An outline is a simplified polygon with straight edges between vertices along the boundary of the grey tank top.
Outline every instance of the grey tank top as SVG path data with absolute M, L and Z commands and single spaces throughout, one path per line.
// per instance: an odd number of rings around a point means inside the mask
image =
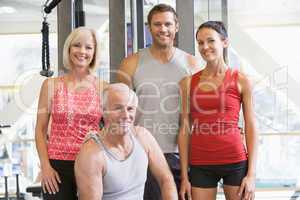
M 147 155 L 144 149 L 134 136 L 131 133 L 131 138 L 133 143 L 133 147 L 132 151 L 128 157 L 124 160 L 118 160 L 107 148 L 103 143 L 99 135 L 94 133 L 90 133 L 87 137 L 85 141 L 92 139 L 103 149 L 103 153 L 106 161 L 106 172 L 103 176 L 103 195 L 102 200 L 143 200 L 144 188 L 145 183 L 147 175 L 148 159 Z
M 144 127 L 150 131 L 158 142 L 164 153 L 178 152 L 176 140 L 179 128 L 180 101 L 179 86 L 179 81 L 185 77 L 191 74 L 188 67 L 188 54 L 177 48 L 172 58 L 168 63 L 162 64 L 151 55 L 149 48 L 146 48 L 139 51 L 138 55 L 139 55 L 138 65 L 135 73 L 133 77 L 133 82 L 134 88 L 139 99 L 139 104 L 136 116 L 136 124 L 140 126 Z

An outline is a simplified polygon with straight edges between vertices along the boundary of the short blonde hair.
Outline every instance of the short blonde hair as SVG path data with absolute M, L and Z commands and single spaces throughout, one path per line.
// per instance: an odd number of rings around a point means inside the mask
M 96 31 L 93 29 L 92 29 L 85 27 L 80 27 L 75 29 L 68 35 L 68 36 L 65 41 L 63 51 L 63 64 L 66 69 L 70 70 L 72 67 L 70 61 L 70 57 L 69 52 L 70 54 L 70 48 L 74 41 L 81 32 L 85 31 L 89 31 L 93 37 L 95 45 L 95 50 L 94 55 L 89 67 L 90 71 L 94 70 L 97 65 L 99 64 L 100 53 L 99 40 Z

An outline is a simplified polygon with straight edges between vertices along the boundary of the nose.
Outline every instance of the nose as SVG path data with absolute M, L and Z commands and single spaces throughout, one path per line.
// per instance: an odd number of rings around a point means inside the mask
M 123 109 L 122 114 L 122 118 L 124 119 L 128 119 L 129 117 L 129 113 L 127 109 Z
M 86 48 L 83 46 L 80 47 L 80 52 L 83 53 L 85 53 L 86 52 Z
M 207 43 L 208 42 L 204 42 L 202 46 L 202 49 L 207 49 L 209 47 Z
M 160 27 L 160 31 L 163 32 L 164 32 L 168 29 L 167 28 L 163 23 Z

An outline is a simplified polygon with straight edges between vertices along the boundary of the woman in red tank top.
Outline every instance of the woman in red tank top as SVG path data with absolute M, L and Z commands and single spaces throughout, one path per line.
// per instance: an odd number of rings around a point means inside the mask
M 197 73 L 180 81 L 182 103 L 181 124 L 178 140 L 181 163 L 181 171 L 182 178 L 180 194 L 182 199 L 185 199 L 186 195 L 194 200 L 212 200 L 216 199 L 218 181 L 223 180 L 223 186 L 226 199 L 243 199 L 250 200 L 254 199 L 255 181 L 255 171 L 257 152 L 257 134 L 254 121 L 254 115 L 252 105 L 252 93 L 250 82 L 246 76 L 236 70 L 229 69 L 224 58 L 224 51 L 228 46 L 228 41 L 227 32 L 222 22 L 214 21 L 209 21 L 199 26 L 196 34 L 196 38 L 198 43 L 198 49 L 202 57 L 206 62 L 205 68 Z M 246 149 L 243 143 L 238 125 L 239 113 L 242 105 L 245 122 Z
M 71 33 L 66 39 L 63 52 L 63 59 L 64 67 L 68 69 L 68 73 L 56 78 L 47 79 L 43 82 L 40 93 L 35 136 L 37 149 L 40 161 L 41 171 L 41 181 L 43 192 L 43 199 L 47 200 L 51 199 L 60 200 L 77 200 L 77 190 L 74 173 L 74 162 L 86 134 L 90 131 L 98 131 L 99 127 L 99 122 L 102 116 L 100 104 L 100 93 L 107 82 L 100 80 L 91 74 L 92 70 L 99 64 L 99 43 L 95 30 L 82 27 L 74 30 Z

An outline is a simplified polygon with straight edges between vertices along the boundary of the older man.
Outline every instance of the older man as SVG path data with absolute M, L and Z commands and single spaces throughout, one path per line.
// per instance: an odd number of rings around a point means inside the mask
M 173 200 L 178 199 L 176 188 L 173 178 L 163 154 L 159 146 L 151 134 L 145 128 L 133 125 L 134 120 L 138 103 L 138 99 L 136 95 L 129 87 L 124 84 L 119 83 L 108 86 L 103 92 L 103 99 L 104 119 L 105 125 L 103 129 L 100 133 L 91 133 L 88 137 L 83 145 L 75 163 L 75 169 L 76 179 L 79 190 L 79 196 L 80 200 L 143 200 L 144 187 L 147 175 L 147 169 L 148 165 L 158 182 L 162 193 L 162 199 L 167 200 Z

